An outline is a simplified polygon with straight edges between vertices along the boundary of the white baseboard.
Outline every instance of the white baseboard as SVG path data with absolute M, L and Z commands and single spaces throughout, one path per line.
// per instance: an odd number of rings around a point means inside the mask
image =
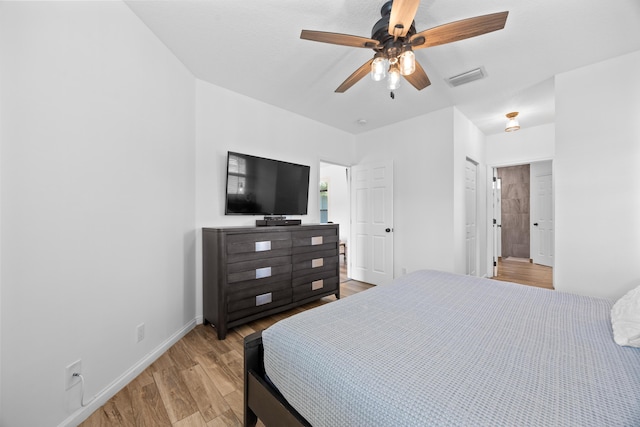
M 198 319 L 194 319 L 156 348 L 105 388 L 94 396 L 92 401 L 85 407 L 79 409 L 57 426 L 60 427 L 72 427 L 78 425 L 89 417 L 93 413 L 121 390 L 148 367 L 177 342 L 195 327 Z

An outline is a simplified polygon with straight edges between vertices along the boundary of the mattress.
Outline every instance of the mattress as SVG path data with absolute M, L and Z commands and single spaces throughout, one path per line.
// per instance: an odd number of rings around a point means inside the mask
M 420 271 L 399 278 L 392 285 L 380 286 L 280 321 L 263 332 L 265 370 L 269 378 L 291 405 L 315 427 L 332 426 L 640 426 L 640 349 L 618 346 L 613 341 L 610 323 L 611 301 L 485 279 L 433 271 Z

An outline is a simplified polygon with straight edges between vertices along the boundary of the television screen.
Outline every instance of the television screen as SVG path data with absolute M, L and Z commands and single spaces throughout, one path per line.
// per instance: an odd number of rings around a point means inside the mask
M 232 152 L 228 152 L 227 163 L 226 205 L 225 214 L 270 215 L 298 215 L 307 214 L 310 167 L 281 161 Z

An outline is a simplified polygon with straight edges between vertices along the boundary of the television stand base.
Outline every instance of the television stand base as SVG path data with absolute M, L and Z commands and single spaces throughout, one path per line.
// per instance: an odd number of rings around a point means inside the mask
M 286 219 L 283 217 L 279 217 L 281 218 L 275 217 L 270 218 L 266 217 L 260 220 L 256 220 L 256 226 L 286 226 L 301 225 L 301 219 Z

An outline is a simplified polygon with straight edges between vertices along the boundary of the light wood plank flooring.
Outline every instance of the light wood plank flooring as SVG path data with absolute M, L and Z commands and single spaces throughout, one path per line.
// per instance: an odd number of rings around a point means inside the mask
M 553 284 L 552 267 L 548 267 L 518 260 L 511 260 L 508 258 L 498 261 L 498 276 L 492 278 L 492 279 L 512 282 L 549 289 L 554 289 Z
M 207 427 L 242 426 L 243 415 L 243 340 L 246 335 L 265 328 L 279 320 L 308 309 L 334 301 L 335 297 L 331 296 L 292 310 L 265 318 L 231 330 L 224 341 L 218 340 L 214 329 L 210 326 L 198 325 L 103 406 L 93 413 L 81 426 L 85 427 L 104 426 L 138 426 Z M 499 265 L 499 274 L 495 279 L 553 289 L 551 268 L 517 261 L 502 260 Z M 351 280 L 346 277 L 346 269 L 343 263 L 341 270 L 341 296 L 346 297 L 370 288 L 372 285 Z
M 103 406 L 94 412 L 81 426 L 86 427 L 102 426 L 203 427 L 241 426 L 243 418 L 243 340 L 246 335 L 265 328 L 279 320 L 294 314 L 336 300 L 333 295 L 303 306 L 232 329 L 223 342 L 217 339 L 215 330 L 210 326 L 198 325 Z M 341 286 L 341 297 L 346 297 L 370 288 L 369 284 L 345 279 Z

